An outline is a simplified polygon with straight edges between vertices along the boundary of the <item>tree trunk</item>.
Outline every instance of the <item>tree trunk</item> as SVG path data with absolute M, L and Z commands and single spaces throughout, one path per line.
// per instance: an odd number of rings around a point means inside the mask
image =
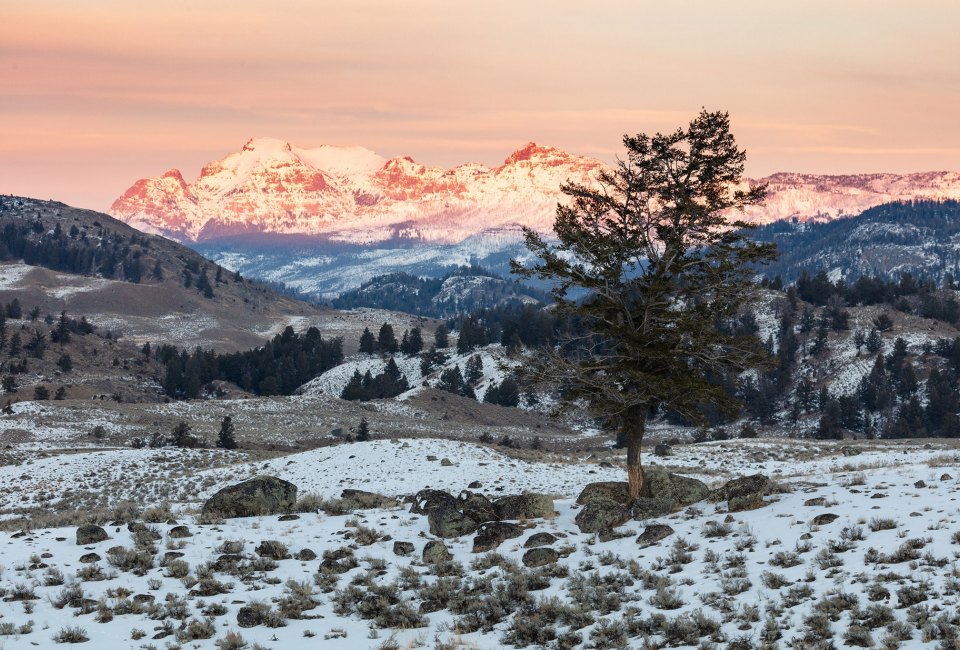
M 649 487 L 646 483 L 645 476 L 641 463 L 641 445 L 645 431 L 646 415 L 646 409 L 641 407 L 633 407 L 626 413 L 621 427 L 627 441 L 627 457 L 628 495 L 631 502 L 641 496 L 649 496 Z

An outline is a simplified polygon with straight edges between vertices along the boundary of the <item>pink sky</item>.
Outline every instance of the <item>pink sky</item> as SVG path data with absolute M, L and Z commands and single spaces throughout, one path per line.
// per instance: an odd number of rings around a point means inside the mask
M 133 181 L 177 167 L 191 180 L 203 164 L 238 149 L 251 137 L 278 137 L 307 148 L 325 143 L 364 146 L 386 156 L 409 155 L 426 164 L 448 166 L 470 161 L 496 165 L 528 139 L 612 161 L 624 133 L 669 130 L 687 122 L 701 107 L 729 110 L 738 140 L 748 151 L 748 174 L 758 177 L 775 171 L 838 172 L 960 170 L 960 3 L 950 0 L 817 2 L 724 1 L 631 2 L 360 0 L 325 2 L 282 0 L 139 3 L 126 0 L 0 1 L 0 192 L 49 198 L 104 211 Z

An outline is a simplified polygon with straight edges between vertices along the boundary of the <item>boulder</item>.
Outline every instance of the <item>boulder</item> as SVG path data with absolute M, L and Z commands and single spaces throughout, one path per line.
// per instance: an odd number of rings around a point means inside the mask
M 260 609 L 247 606 L 239 608 L 237 615 L 237 623 L 239 627 L 246 628 L 254 627 L 260 625 L 263 621 Z
M 533 568 L 540 567 L 556 563 L 560 557 L 559 553 L 554 549 L 547 547 L 537 547 L 526 551 L 522 557 L 522 562 L 526 567 Z
M 86 564 L 99 562 L 102 558 L 99 554 L 91 552 L 83 555 L 79 558 L 79 562 Z
M 553 499 L 547 495 L 535 493 L 517 495 L 509 495 L 498 498 L 493 502 L 500 520 L 514 520 L 536 518 L 552 518 L 554 514 L 554 508 Z
M 428 518 L 430 533 L 436 536 L 444 538 L 451 538 L 471 534 L 477 530 L 479 523 L 453 507 L 439 506 L 429 510 Z
M 186 525 L 180 525 L 172 527 L 168 533 L 169 538 L 184 538 L 193 536 Z
M 362 509 L 385 508 L 396 505 L 396 500 L 382 494 L 366 491 L 354 489 L 344 489 L 341 493 L 340 498 L 352 509 Z
M 770 491 L 770 482 L 769 478 L 761 474 L 739 477 L 728 481 L 720 490 L 723 498 L 728 501 L 728 511 L 735 512 L 756 509 L 762 507 L 767 503 L 763 497 Z
M 920 489 L 927 487 L 927 485 L 924 480 L 919 480 L 914 483 L 914 487 Z
M 422 561 L 426 564 L 440 564 L 452 560 L 452 556 L 442 541 L 434 540 L 430 540 L 424 547 L 422 554 Z
M 826 506 L 826 497 L 820 496 L 818 497 L 814 497 L 805 501 L 804 502 L 804 506 L 811 507 Z
M 442 506 L 457 509 L 458 505 L 457 499 L 452 495 L 442 490 L 430 489 L 424 489 L 416 493 L 412 500 L 411 513 L 424 515 L 428 514 L 431 509 Z
M 278 517 L 278 521 L 282 522 L 295 521 L 300 519 L 300 516 L 296 514 L 285 514 Z
M 273 540 L 264 540 L 255 550 L 259 556 L 277 560 L 289 559 L 291 557 L 286 545 L 281 542 Z
M 316 559 L 317 557 L 316 553 L 312 549 L 304 548 L 299 551 L 295 556 L 296 559 L 300 561 L 311 561 Z
M 393 553 L 398 556 L 407 556 L 413 553 L 415 549 L 414 544 L 410 542 L 399 541 L 395 541 L 393 545 Z
M 237 554 L 222 554 L 217 558 L 213 564 L 213 569 L 218 572 L 225 573 L 229 573 L 235 570 L 238 565 L 243 559 L 241 555 Z
M 652 524 L 647 526 L 643 532 L 638 537 L 636 541 L 642 546 L 648 546 L 658 542 L 673 534 L 674 530 L 670 526 L 663 524 Z
M 594 501 L 584 506 L 576 516 L 575 521 L 581 532 L 586 533 L 592 533 L 609 530 L 626 522 L 630 517 L 631 512 L 626 506 L 609 501 Z
M 472 552 L 476 553 L 485 552 L 492 550 L 499 546 L 505 540 L 519 537 L 522 533 L 521 527 L 515 524 L 504 522 L 488 522 L 481 525 L 478 529 L 476 537 L 474 538 Z
M 291 483 L 274 477 L 264 476 L 255 478 L 221 489 L 205 502 L 202 508 L 202 515 L 213 515 L 228 518 L 278 514 L 287 513 L 293 509 L 297 499 L 297 487 Z
M 663 443 L 659 443 L 655 445 L 654 451 L 654 455 L 661 457 L 666 457 L 672 455 L 672 448 L 669 444 Z
M 457 498 L 457 507 L 464 514 L 479 523 L 494 521 L 498 520 L 497 510 L 493 503 L 486 497 L 481 494 L 463 490 Z
M 661 468 L 655 468 L 645 473 L 651 497 L 668 504 L 671 510 L 677 508 L 693 504 L 703 500 L 710 496 L 711 491 L 706 484 L 699 480 L 670 473 Z
M 596 501 L 611 501 L 616 503 L 625 504 L 629 503 L 628 486 L 627 482 L 611 481 L 604 481 L 602 482 L 594 482 L 585 486 L 578 496 L 576 503 L 580 505 L 584 505 Z
M 532 534 L 525 542 L 523 547 L 528 548 L 532 548 L 550 545 L 557 541 L 557 537 L 549 533 L 543 532 Z
M 814 525 L 818 526 L 828 524 L 834 521 L 839 518 L 839 515 L 832 513 L 824 513 L 814 517 L 811 522 L 813 526 Z
M 91 524 L 78 527 L 76 534 L 76 541 L 77 545 L 83 545 L 94 544 L 109 538 L 106 532 L 101 526 Z
M 634 501 L 631 507 L 631 515 L 636 520 L 641 521 L 662 516 L 669 514 L 672 510 L 669 503 L 665 501 L 648 497 L 640 497 Z

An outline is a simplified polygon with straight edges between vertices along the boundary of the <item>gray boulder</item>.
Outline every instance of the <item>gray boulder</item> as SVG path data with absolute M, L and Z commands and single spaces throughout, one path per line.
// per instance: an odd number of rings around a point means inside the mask
M 664 443 L 657 443 L 654 449 L 654 455 L 661 457 L 666 457 L 672 455 L 672 448 L 670 444 Z
M 615 503 L 626 504 L 629 502 L 628 490 L 628 483 L 617 481 L 605 481 L 601 482 L 594 482 L 585 486 L 578 497 L 576 503 L 582 505 L 597 501 L 610 501 Z
M 634 501 L 631 507 L 631 514 L 634 519 L 641 521 L 666 515 L 670 513 L 672 509 L 669 503 L 665 501 L 648 497 L 640 497 Z
M 485 552 L 492 550 L 499 546 L 503 541 L 518 537 L 522 534 L 522 529 L 518 525 L 506 522 L 487 522 L 480 526 L 474 539 L 473 544 L 472 552 L 476 553 Z
M 553 499 L 547 495 L 535 493 L 504 496 L 493 501 L 500 520 L 513 520 L 537 518 L 552 518 L 554 514 L 554 506 Z
M 424 547 L 422 554 L 422 561 L 426 564 L 440 564 L 452 560 L 452 556 L 442 541 L 434 540 L 430 540 Z
M 663 524 L 652 524 L 647 526 L 643 532 L 638 537 L 636 541 L 642 546 L 648 546 L 658 542 L 673 534 L 674 530 L 670 526 Z
M 651 497 L 668 504 L 671 509 L 682 507 L 701 501 L 710 496 L 711 491 L 706 484 L 699 480 L 670 473 L 661 468 L 655 468 L 645 473 L 650 490 Z
M 414 544 L 410 542 L 400 541 L 395 541 L 393 545 L 393 553 L 398 556 L 407 556 L 413 553 L 415 549 Z
M 594 501 L 584 506 L 576 516 L 575 522 L 582 533 L 592 533 L 609 530 L 622 524 L 629 520 L 631 513 L 627 506 L 609 501 Z
M 531 568 L 540 567 L 556 563 L 560 557 L 559 553 L 554 549 L 547 547 L 537 547 L 526 551 L 522 557 L 522 561 L 525 566 Z
M 557 537 L 549 533 L 543 532 L 532 534 L 525 542 L 523 547 L 528 548 L 533 548 L 550 545 L 557 541 Z
M 456 497 L 442 490 L 430 489 L 424 489 L 416 493 L 412 499 L 411 513 L 424 515 L 428 514 L 431 509 L 442 506 L 455 509 L 459 507 Z
M 467 491 L 462 491 L 457 499 L 457 507 L 465 515 L 477 522 L 482 523 L 494 521 L 498 520 L 497 510 L 493 503 L 485 496 L 478 493 Z
M 203 504 L 202 515 L 213 515 L 228 518 L 280 514 L 290 512 L 295 506 L 297 495 L 297 487 L 291 483 L 274 477 L 265 476 L 254 478 L 220 490 Z
M 735 512 L 756 509 L 762 507 L 767 504 L 763 497 L 770 492 L 770 479 L 762 474 L 756 474 L 751 476 L 738 477 L 727 482 L 721 489 L 721 494 L 728 502 L 728 511 Z
M 175 526 L 169 530 L 168 535 L 171 538 L 184 538 L 193 536 L 188 527 L 184 525 Z
M 439 506 L 429 510 L 428 517 L 429 526 L 431 534 L 444 538 L 451 538 L 471 534 L 477 530 L 479 523 L 453 507 Z
M 101 526 L 91 524 L 78 527 L 76 534 L 76 541 L 77 545 L 83 545 L 94 544 L 109 538 L 106 532 Z

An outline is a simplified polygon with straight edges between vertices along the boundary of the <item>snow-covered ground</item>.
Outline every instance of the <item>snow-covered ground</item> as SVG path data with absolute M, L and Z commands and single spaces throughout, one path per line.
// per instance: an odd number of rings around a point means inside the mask
M 716 486 L 733 475 L 763 471 L 791 491 L 767 497 L 768 506 L 729 514 L 725 502 L 704 501 L 653 521 L 630 521 L 616 529 L 626 536 L 606 541 L 577 529 L 575 496 L 588 481 L 623 479 L 622 470 L 587 458 L 519 460 L 488 447 L 443 440 L 418 439 L 347 444 L 265 460 L 215 467 L 231 461 L 229 451 L 110 450 L 36 457 L 0 467 L 0 488 L 6 505 L 42 491 L 54 496 L 98 486 L 118 498 L 146 483 L 170 483 L 174 514 L 193 536 L 173 537 L 174 524 L 150 524 L 159 535 L 150 568 L 140 576 L 113 565 L 108 548 L 137 546 L 126 525 L 106 525 L 107 540 L 78 547 L 73 527 L 6 534 L 0 579 L 0 645 L 6 649 L 56 646 L 53 638 L 67 628 L 80 628 L 93 648 L 167 647 L 175 641 L 189 648 L 227 647 L 228 634 L 240 635 L 247 646 L 359 648 L 402 647 L 496 648 L 525 644 L 572 648 L 575 638 L 588 647 L 695 647 L 702 642 L 760 647 L 778 637 L 779 647 L 812 647 L 827 638 L 836 646 L 938 647 L 958 633 L 956 560 L 960 513 L 955 497 L 960 475 L 960 455 L 952 446 L 922 442 L 842 444 L 789 441 L 741 440 L 677 447 L 673 456 L 656 460 Z M 421 552 L 431 536 L 427 519 L 401 506 L 337 515 L 306 513 L 286 522 L 272 516 L 200 524 L 192 513 L 199 501 L 219 488 L 259 473 L 293 481 L 303 494 L 337 497 L 343 488 L 358 488 L 398 497 L 429 486 L 455 493 L 476 480 L 490 497 L 530 490 L 554 495 L 555 517 L 521 521 L 521 536 L 501 542 L 494 554 L 472 553 L 473 535 L 443 540 L 455 563 L 436 567 L 422 562 Z M 524 543 L 535 533 L 552 533 L 559 560 L 543 569 L 523 569 Z M 262 562 L 255 550 L 264 540 L 279 540 L 293 555 L 308 548 L 319 557 Z M 238 627 L 238 613 L 249 606 L 270 608 L 284 626 Z M 244 569 L 232 573 L 213 566 L 230 540 L 243 542 Z M 649 547 L 634 539 L 652 523 L 669 525 L 673 533 Z M 394 541 L 413 543 L 411 556 L 394 555 Z M 336 574 L 324 553 L 347 557 Z M 138 507 L 159 506 L 156 495 L 138 497 Z M 181 553 L 180 562 L 161 561 L 167 552 Z

